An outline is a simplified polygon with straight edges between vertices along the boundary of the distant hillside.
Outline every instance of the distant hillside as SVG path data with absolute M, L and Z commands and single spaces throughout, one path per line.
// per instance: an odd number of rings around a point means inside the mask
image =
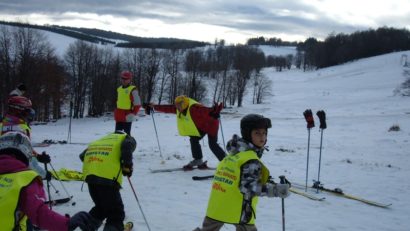
M 139 48 L 162 48 L 166 49 L 185 48 L 202 47 L 210 44 L 209 43 L 190 40 L 179 39 L 173 38 L 147 38 L 135 36 L 97 29 L 82 28 L 70 27 L 54 25 L 35 25 L 27 23 L 13 22 L 0 21 L 0 24 L 13 26 L 20 27 L 32 28 L 37 29 L 48 31 L 60 34 L 74 38 L 94 43 L 107 44 L 112 44 L 118 47 Z

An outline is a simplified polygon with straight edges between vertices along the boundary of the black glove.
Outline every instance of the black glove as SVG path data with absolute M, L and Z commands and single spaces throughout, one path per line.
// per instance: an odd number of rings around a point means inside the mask
M 220 112 L 223 108 L 223 103 L 218 104 L 218 103 L 215 102 L 213 108 L 212 106 L 212 111 L 209 112 L 209 115 L 214 118 L 217 119 L 221 118 L 220 117 Z
M 123 165 L 122 168 L 122 172 L 123 176 L 131 177 L 133 172 L 133 166 L 131 165 Z
M 52 175 L 50 171 L 47 171 L 46 174 L 45 178 L 43 180 L 51 181 Z
M 81 230 L 86 231 L 90 231 L 95 230 L 96 227 L 95 226 L 93 222 L 94 219 L 89 213 L 82 211 L 77 213 L 69 219 L 68 230 L 71 231 L 75 230 L 79 226 Z
M 327 128 L 326 121 L 326 115 L 324 111 L 322 110 L 321 110 L 316 113 L 319 118 L 320 124 L 320 129 L 325 129 Z
M 150 115 L 153 110 L 153 108 L 152 104 L 147 103 L 143 103 L 143 107 L 145 111 L 146 114 L 149 115 Z
M 36 157 L 39 162 L 46 164 L 51 162 L 51 159 L 49 155 L 44 152 L 41 153 L 43 154 L 38 154 L 37 157 Z
M 307 123 L 307 128 L 309 129 L 315 126 L 314 123 L 314 119 L 312 115 L 312 111 L 310 109 L 306 109 L 308 110 L 305 110 L 303 114 Z

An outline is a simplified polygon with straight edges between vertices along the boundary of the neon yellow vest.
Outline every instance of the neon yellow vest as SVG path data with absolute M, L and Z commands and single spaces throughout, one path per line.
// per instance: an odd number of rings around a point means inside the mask
M 121 86 L 117 88 L 117 108 L 120 109 L 127 110 L 131 110 L 133 106 L 130 97 L 130 93 L 137 87 L 133 85 L 127 86 L 129 87 L 124 88 Z
M 84 180 L 88 175 L 93 175 L 104 178 L 116 181 L 121 185 L 122 183 L 122 179 L 120 159 L 121 151 L 121 145 L 127 134 L 116 134 L 112 133 L 94 142 L 89 145 L 86 152 L 84 156 L 83 167 L 83 176 Z
M 0 231 L 7 231 L 14 230 L 14 228 L 18 227 L 20 228 L 16 230 L 26 230 L 26 226 L 27 216 L 24 214 L 16 214 L 20 195 L 22 189 L 31 183 L 38 175 L 35 171 L 31 170 L 27 170 L 20 172 L 0 175 Z M 16 217 L 23 217 L 17 221 L 16 222 Z
M 189 99 L 189 104 L 188 106 L 186 115 L 185 115 L 177 110 L 176 109 L 176 114 L 178 131 L 181 136 L 200 136 L 200 134 L 193 121 L 190 114 L 190 110 L 191 106 L 198 103 L 198 102 L 190 98 Z
M 220 162 L 215 172 L 209 201 L 208 203 L 207 216 L 213 219 L 226 223 L 239 224 L 242 212 L 242 207 L 244 198 L 239 189 L 241 173 L 241 166 L 249 160 L 259 160 L 256 153 L 251 150 L 232 155 L 229 155 Z M 264 184 L 267 182 L 269 175 L 269 170 L 262 163 L 262 170 L 261 183 Z M 255 220 L 256 208 L 258 200 L 258 196 L 252 197 L 252 208 L 255 214 L 247 224 L 254 224 Z
M 31 128 L 25 123 L 20 124 L 8 125 L 3 126 L 3 123 L 0 123 L 0 135 L 1 135 L 7 132 L 12 131 L 18 131 L 23 133 L 27 135 L 30 135 L 31 133 Z

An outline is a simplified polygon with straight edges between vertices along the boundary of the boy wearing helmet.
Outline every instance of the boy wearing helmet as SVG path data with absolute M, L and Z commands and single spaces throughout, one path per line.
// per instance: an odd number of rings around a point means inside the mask
M 79 212 L 70 218 L 59 214 L 51 210 L 44 202 L 46 198 L 42 182 L 37 173 L 29 168 L 28 166 L 32 156 L 32 148 L 29 138 L 25 135 L 19 132 L 12 131 L 0 136 L 0 222 L 2 230 L 27 230 L 27 223 L 28 221 L 40 228 L 52 231 L 71 231 L 79 227 L 83 230 L 92 230 L 93 226 L 90 221 L 90 215 L 85 212 Z
M 129 71 L 122 71 L 120 75 L 121 81 L 121 86 L 117 88 L 117 99 L 116 104 L 117 106 L 114 112 L 114 117 L 116 122 L 115 127 L 115 131 L 123 130 L 125 132 L 129 135 L 131 135 L 131 127 L 132 123 L 136 118 L 136 116 L 141 106 L 141 101 L 137 87 L 131 84 L 132 78 L 132 73 Z
M 215 231 L 220 230 L 225 223 L 232 224 L 235 226 L 237 231 L 257 231 L 255 224 L 256 210 L 259 196 L 276 197 L 284 198 L 288 196 L 289 184 L 276 184 L 269 181 L 269 171 L 261 161 L 260 159 L 264 150 L 267 139 L 268 128 L 272 128 L 270 119 L 264 117 L 256 114 L 249 114 L 242 118 L 240 127 L 242 138 L 240 138 L 236 135 L 228 142 L 227 147 L 229 155 L 220 162 L 215 172 L 210 196 L 206 216 L 203 222 L 202 228 L 197 228 L 193 231 Z
M 178 131 L 181 136 L 189 136 L 190 138 L 191 149 L 193 160 L 182 168 L 186 170 L 191 170 L 195 167 L 202 169 L 208 168 L 206 162 L 202 161 L 203 156 L 201 146 L 199 142 L 205 135 L 208 135 L 208 143 L 211 150 L 220 162 L 225 156 L 225 152 L 217 143 L 218 136 L 219 122 L 218 118 L 223 106 L 222 103 L 218 104 L 215 103 L 214 107 L 209 108 L 202 105 L 196 101 L 184 95 L 181 95 L 177 97 L 176 96 L 174 105 L 145 105 L 145 111 L 148 115 L 152 109 L 166 113 L 171 113 L 176 114 Z

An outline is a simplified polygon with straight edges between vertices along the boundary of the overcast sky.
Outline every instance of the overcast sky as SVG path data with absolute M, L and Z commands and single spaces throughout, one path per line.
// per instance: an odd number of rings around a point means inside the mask
M 263 36 L 267 38 L 275 37 L 290 41 L 303 41 L 309 37 L 323 39 L 331 33 L 349 33 L 359 30 L 374 29 L 384 26 L 410 29 L 410 0 L 263 0 L 159 0 L 153 1 L 139 0 L 0 0 L 0 20 L 28 22 L 32 24 L 50 24 L 79 27 L 95 28 L 144 37 L 170 37 L 212 42 L 216 39 L 224 39 L 228 44 L 235 43 L 245 43 L 248 38 Z

